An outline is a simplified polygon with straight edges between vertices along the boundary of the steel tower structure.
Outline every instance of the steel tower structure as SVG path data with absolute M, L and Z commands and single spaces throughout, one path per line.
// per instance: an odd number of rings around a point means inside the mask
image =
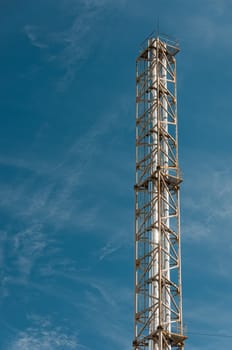
M 175 57 L 179 50 L 178 43 L 153 35 L 146 40 L 141 52 L 136 61 L 136 165 L 135 206 L 135 332 L 133 344 L 135 350 L 169 350 L 174 349 L 183 350 L 185 337 L 183 334 L 182 315 L 181 262 L 180 239 L 180 223 L 179 190 L 181 179 L 178 162 L 177 102 L 176 97 L 176 61 Z

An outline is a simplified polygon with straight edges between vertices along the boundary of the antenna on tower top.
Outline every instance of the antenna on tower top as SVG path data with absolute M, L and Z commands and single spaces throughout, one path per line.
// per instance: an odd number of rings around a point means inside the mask
M 159 37 L 160 29 L 160 25 L 159 21 L 160 23 L 159 16 L 158 14 L 157 19 L 157 30 L 156 28 L 157 34 L 156 32 L 157 37 Z

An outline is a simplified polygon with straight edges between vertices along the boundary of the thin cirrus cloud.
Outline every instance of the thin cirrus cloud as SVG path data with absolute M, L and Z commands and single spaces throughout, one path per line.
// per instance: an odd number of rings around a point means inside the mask
M 94 249 L 92 257 L 101 261 L 108 259 L 123 247 L 128 246 L 132 230 L 128 221 L 127 213 L 120 214 L 120 224 L 111 229 L 112 239 L 108 234 L 109 225 L 112 225 L 112 219 L 108 218 L 100 211 L 102 199 L 98 198 L 96 205 L 83 207 L 87 203 L 82 195 L 78 194 L 89 181 L 94 172 L 96 180 L 98 172 L 105 187 L 108 183 L 113 190 L 113 195 L 117 194 L 122 182 L 111 184 L 118 170 L 121 177 L 124 172 L 117 164 L 105 173 L 102 169 L 93 165 L 94 158 L 100 165 L 100 159 L 106 160 L 106 152 L 99 144 L 103 138 L 115 131 L 118 124 L 118 114 L 113 114 L 112 116 L 106 115 L 98 120 L 95 124 L 68 149 L 60 163 L 56 164 L 49 163 L 33 157 L 32 162 L 28 159 L 1 158 L 1 164 L 21 172 L 29 172 L 30 178 L 23 183 L 17 182 L 10 184 L 3 183 L 0 189 L 1 197 L 0 208 L 11 216 L 12 220 L 23 224 L 23 229 L 14 230 L 8 227 L 3 237 L 2 252 L 3 259 L 2 266 L 4 285 L 2 285 L 2 295 L 8 295 L 10 291 L 10 286 L 15 280 L 16 272 L 20 282 L 24 285 L 30 285 L 31 274 L 38 271 L 38 262 L 41 265 L 41 258 L 50 259 L 46 266 L 41 266 L 45 276 L 54 274 L 54 269 L 62 262 L 62 271 L 67 271 L 68 267 L 63 264 L 65 253 L 59 245 L 60 239 L 56 232 L 69 229 L 76 232 L 86 231 L 96 234 L 100 229 L 105 241 L 99 250 Z M 7 266 L 4 257 L 8 252 L 10 247 L 11 264 Z M 114 212 L 116 221 L 118 219 L 118 208 Z M 52 232 L 48 231 L 47 224 L 52 228 Z M 113 209 L 115 201 L 111 201 Z M 69 259 L 69 265 L 74 263 Z M 116 258 L 121 258 L 119 253 Z M 94 185 L 92 195 L 94 196 Z M 110 153 L 110 160 L 113 154 Z M 117 154 L 113 158 L 117 159 Z
M 48 44 L 44 43 L 45 42 L 40 41 L 41 33 L 40 35 L 39 29 L 37 26 L 27 25 L 25 26 L 24 27 L 24 32 L 26 36 L 27 36 L 30 41 L 32 45 L 40 49 L 43 49 L 48 48 Z
M 127 114 L 124 105 L 124 99 L 119 100 L 117 112 L 105 113 L 84 133 L 64 152 L 59 162 L 46 161 L 38 155 L 12 158 L 1 157 L 0 162 L 2 166 L 26 175 L 24 181 L 17 181 L 12 184 L 5 181 L 0 187 L 1 198 L 0 207 L 14 217 L 27 222 L 29 226 L 36 224 L 48 224 L 57 230 L 67 226 L 90 230 L 104 225 L 107 229 L 106 217 L 98 214 L 105 200 L 103 196 L 99 197 L 98 192 L 99 185 L 110 189 L 112 196 L 119 195 L 123 185 L 126 189 L 127 184 L 122 183 L 121 176 L 128 180 L 128 165 L 131 165 L 130 154 L 124 150 L 114 146 L 116 131 L 120 132 L 122 126 L 127 127 L 128 122 L 126 118 L 123 123 L 118 121 L 121 114 Z M 87 204 L 88 198 L 82 195 L 88 186 L 88 196 L 92 197 L 92 205 Z M 108 151 L 104 148 L 103 140 L 107 145 Z M 127 163 L 127 167 L 122 166 Z
M 226 348 L 230 346 L 231 328 L 231 322 L 230 311 L 226 305 L 225 301 L 222 302 L 223 297 L 223 293 L 219 294 L 215 293 L 212 290 L 207 297 L 214 297 L 214 303 L 208 303 L 202 299 L 201 301 L 192 299 L 186 301 L 185 320 L 188 320 L 187 334 L 189 330 L 187 344 L 189 342 L 193 346 L 194 343 L 198 344 L 198 349 L 211 349 L 215 350 L 221 347 Z M 206 331 L 209 327 L 211 331 Z M 194 328 L 191 327 L 195 324 Z M 216 313 L 217 317 L 214 317 Z
M 232 189 L 231 182 L 231 159 L 230 155 L 224 154 L 220 158 L 214 157 L 208 152 L 202 152 L 200 157 L 197 152 L 191 152 L 188 159 L 185 160 L 185 166 L 186 170 L 185 179 L 182 189 L 182 205 L 185 209 L 183 213 L 183 221 L 190 225 L 195 231 L 195 235 L 190 236 L 187 225 L 185 228 L 186 234 L 186 238 L 191 239 L 206 239 L 210 238 L 209 244 L 215 244 L 219 242 L 222 237 L 228 238 L 228 233 L 232 224 L 231 215 L 232 211 L 231 198 Z M 221 226 L 225 229 L 221 230 Z M 218 233 L 220 229 L 220 235 Z
M 189 42 L 190 41 L 195 43 L 194 48 L 197 44 L 198 48 L 212 49 L 215 44 L 219 45 L 220 48 L 224 48 L 228 50 L 229 48 L 227 45 L 228 41 L 227 41 L 232 32 L 232 26 L 230 22 L 220 23 L 222 22 L 214 20 L 203 15 L 195 15 L 186 23 L 188 30 L 187 29 Z
M 120 8 L 124 5 L 124 1 L 108 1 L 104 0 L 100 1 L 95 1 L 83 0 L 78 4 L 72 1 L 69 1 L 62 3 L 61 8 L 64 13 L 68 13 L 71 12 L 74 19 L 71 24 L 69 23 L 65 29 L 57 31 L 55 29 L 51 31 L 47 31 L 42 27 L 28 24 L 24 26 L 24 32 L 31 44 L 36 47 L 45 51 L 45 60 L 49 63 L 55 64 L 58 69 L 62 73 L 56 87 L 60 90 L 65 90 L 76 77 L 76 75 L 81 66 L 81 62 L 86 60 L 100 39 L 100 35 L 98 35 L 99 25 L 100 22 L 104 17 L 106 11 L 111 8 Z
M 132 327 L 130 327 L 130 320 L 132 317 L 131 308 L 132 310 L 132 299 L 133 301 L 131 290 L 126 286 L 117 284 L 117 282 L 112 279 L 94 279 L 89 276 L 88 279 L 84 278 L 82 282 L 86 284 L 86 289 L 85 298 L 83 304 L 83 318 L 88 326 L 97 337 L 103 338 L 105 343 L 113 348 L 119 348 L 126 349 L 130 346 L 131 340 L 131 335 Z
M 28 316 L 32 325 L 24 331 L 20 331 L 16 333 L 13 340 L 6 347 L 7 350 L 42 350 L 40 349 L 48 350 L 65 349 L 69 350 L 78 349 L 84 349 L 78 342 L 77 334 L 73 334 L 63 327 L 59 326 L 60 327 L 55 326 L 50 318 L 44 318 L 37 315 Z

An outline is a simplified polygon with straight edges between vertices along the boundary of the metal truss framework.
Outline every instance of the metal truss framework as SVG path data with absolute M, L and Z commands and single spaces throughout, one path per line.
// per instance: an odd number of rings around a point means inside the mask
M 146 45 L 137 59 L 136 64 L 136 173 L 135 196 L 136 201 L 135 210 L 135 336 L 133 344 L 135 350 L 157 350 L 184 349 L 184 341 L 187 338 L 183 335 L 182 316 L 181 263 L 180 240 L 180 224 L 179 191 L 181 180 L 178 163 L 177 107 L 176 96 L 176 63 L 175 56 L 179 50 L 177 43 L 164 39 L 152 37 L 146 41 Z

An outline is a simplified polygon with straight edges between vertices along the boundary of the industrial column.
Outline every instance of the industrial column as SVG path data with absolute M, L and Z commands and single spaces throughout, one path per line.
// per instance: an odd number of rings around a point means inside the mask
M 183 350 L 186 337 L 183 333 L 182 314 L 181 267 L 179 189 L 181 180 L 178 162 L 177 102 L 176 97 L 176 61 L 175 56 L 179 51 L 178 43 L 165 38 L 151 36 L 146 41 L 136 62 L 136 173 L 135 196 L 135 332 L 133 344 L 135 350 L 169 350 L 174 349 Z

